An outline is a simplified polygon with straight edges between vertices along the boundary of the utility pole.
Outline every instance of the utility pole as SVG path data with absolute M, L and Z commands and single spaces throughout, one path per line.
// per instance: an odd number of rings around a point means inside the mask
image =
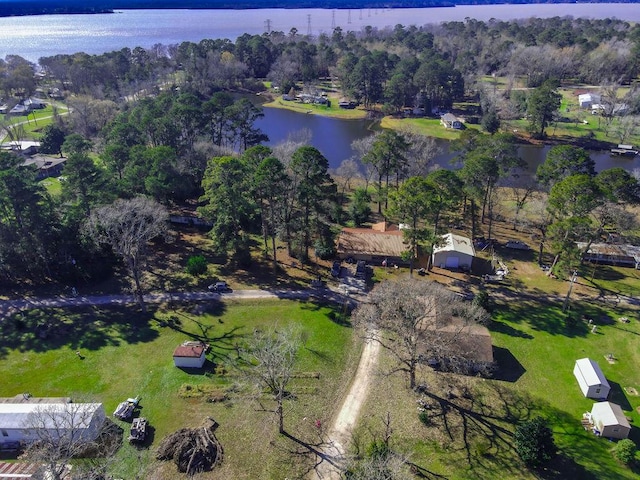
M 570 296 L 573 286 L 577 279 L 578 274 L 576 269 L 574 271 L 570 280 L 570 284 L 569 289 L 565 298 L 562 310 L 564 313 L 567 309 L 569 304 Z

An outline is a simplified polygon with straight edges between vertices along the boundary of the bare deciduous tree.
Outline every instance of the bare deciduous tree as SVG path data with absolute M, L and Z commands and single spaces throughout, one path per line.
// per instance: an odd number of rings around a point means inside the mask
M 378 284 L 369 295 L 369 301 L 360 305 L 353 313 L 353 323 L 362 329 L 367 340 L 377 342 L 390 353 L 397 363 L 389 373 L 403 372 L 408 376 L 409 387 L 413 389 L 416 384 L 416 369 L 420 361 L 433 359 L 447 364 L 454 370 L 464 371 L 474 353 L 472 344 L 463 340 L 469 338 L 471 326 L 485 322 L 488 317 L 483 309 L 465 301 L 455 294 L 435 282 L 417 280 L 407 277 L 394 282 L 389 281 Z
M 410 480 L 416 477 L 411 473 L 404 458 L 392 453 L 385 455 L 375 455 L 359 460 L 355 460 L 347 467 L 349 474 L 348 478 L 351 480 Z
M 353 179 L 362 178 L 362 174 L 360 170 L 358 162 L 352 157 L 342 161 L 339 167 L 335 170 L 335 175 L 340 178 L 340 182 L 342 186 L 342 195 L 344 195 L 347 190 L 351 188 L 351 182 Z
M 285 167 L 289 167 L 294 153 L 300 148 L 310 144 L 312 137 L 312 131 L 304 127 L 303 129 L 289 133 L 286 140 L 276 145 L 272 149 L 273 156 L 280 160 Z
M 146 310 L 141 283 L 141 276 L 146 258 L 147 245 L 153 239 L 165 234 L 168 220 L 168 212 L 162 205 L 147 197 L 136 197 L 132 199 L 118 199 L 113 203 L 94 210 L 86 223 L 87 232 L 98 243 L 109 244 L 115 253 L 125 261 L 135 285 L 135 294 L 142 310 Z
M 407 154 L 408 165 L 405 174 L 407 179 L 414 176 L 426 176 L 434 167 L 431 163 L 435 157 L 442 153 L 442 149 L 433 137 L 429 137 L 412 131 L 404 131 L 403 133 L 409 144 L 409 150 Z
M 508 187 L 511 192 L 511 197 L 514 203 L 514 213 L 512 230 L 516 231 L 520 218 L 520 214 L 526 204 L 530 199 L 531 195 L 539 188 L 536 182 L 531 178 L 526 178 L 519 185 L 515 185 Z
M 283 404 L 288 395 L 287 387 L 292 377 L 297 354 L 301 341 L 300 332 L 292 328 L 280 330 L 275 328 L 265 331 L 256 330 L 247 344 L 241 351 L 241 357 L 246 363 L 247 368 L 242 368 L 242 375 L 249 383 L 258 399 L 266 391 L 272 396 L 276 403 L 275 412 L 277 416 L 279 428 L 279 433 L 284 433 L 284 411 Z
M 620 143 L 623 144 L 631 137 L 635 135 L 640 129 L 640 116 L 634 115 L 629 115 L 618 118 L 613 127 L 613 133 L 617 136 Z
M 31 439 L 25 452 L 24 456 L 29 460 L 43 465 L 44 477 L 54 480 L 60 480 L 65 477 L 70 459 L 92 455 L 92 459 L 82 462 L 83 478 L 93 479 L 106 472 L 107 459 L 112 456 L 119 443 L 98 442 L 97 439 L 105 420 L 104 413 L 101 405 L 93 403 L 60 403 L 58 404 L 44 404 L 29 413 L 24 423 L 24 428 L 30 433 Z

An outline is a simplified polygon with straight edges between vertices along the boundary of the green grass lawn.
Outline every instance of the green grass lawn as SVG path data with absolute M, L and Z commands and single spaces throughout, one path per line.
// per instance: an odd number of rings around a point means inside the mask
M 285 101 L 278 95 L 273 101 L 263 104 L 263 107 L 274 108 L 280 108 L 294 111 L 299 113 L 316 114 L 328 117 L 346 119 L 361 119 L 366 118 L 367 112 L 362 109 L 343 109 L 338 106 L 339 97 L 330 97 L 331 102 L 331 106 L 314 104 L 305 104 L 293 101 Z
M 592 334 L 585 318 L 570 328 L 566 328 L 561 306 L 547 305 L 532 299 L 501 304 L 494 313 L 491 329 L 495 356 L 500 367 L 491 380 L 436 372 L 426 367 L 419 369 L 417 381 L 427 387 L 424 396 L 408 390 L 406 378 L 400 373 L 385 375 L 393 365 L 392 358 L 383 353 L 378 373 L 363 412 L 356 436 L 363 445 L 384 433 L 383 419 L 389 412 L 393 431 L 392 448 L 406 455 L 429 478 L 468 479 L 534 479 L 626 479 L 637 478 L 637 473 L 617 462 L 610 451 L 614 444 L 585 431 L 580 422 L 583 412 L 590 411 L 594 401 L 583 397 L 572 372 L 576 358 L 590 357 L 599 363 L 613 388 L 610 400 L 620 404 L 636 426 L 640 421 L 636 408 L 640 406 L 640 398 L 626 394 L 623 388 L 631 385 L 640 391 L 638 337 L 640 333 L 640 316 L 637 311 L 604 310 L 588 305 L 573 308 L 576 316 L 587 315 L 598 324 L 598 333 Z M 512 433 L 517 424 L 536 416 L 547 417 L 561 452 L 545 471 L 534 473 L 524 468 L 513 447 Z M 421 398 L 429 404 L 429 425 L 424 425 L 418 418 L 417 401 Z M 623 313 L 630 318 L 632 323 L 624 324 L 616 321 Z M 618 362 L 610 365 L 604 357 L 612 352 Z M 640 441 L 640 432 L 634 426 L 631 439 Z
M 61 184 L 59 179 L 54 177 L 43 179 L 40 183 L 42 184 L 50 195 L 54 197 L 58 197 L 61 193 Z
M 609 452 L 612 444 L 583 430 L 579 422 L 582 412 L 590 411 L 594 401 L 583 397 L 572 372 L 575 359 L 588 357 L 598 362 L 612 386 L 611 401 L 619 403 L 636 426 L 640 421 L 636 408 L 640 405 L 640 398 L 626 394 L 623 387 L 640 388 L 640 373 L 637 368 L 640 356 L 637 346 L 640 333 L 640 317 L 637 311 L 603 309 L 593 305 L 574 302 L 572 312 L 578 323 L 572 327 L 565 326 L 565 318 L 560 305 L 549 306 L 528 300 L 521 300 L 498 310 L 494 316 L 495 322 L 491 328 L 494 344 L 499 350 L 505 373 L 521 372 L 521 376 L 512 385 L 515 391 L 528 395 L 537 406 L 537 410 L 552 421 L 556 441 L 564 454 L 589 474 L 581 478 L 637 478 L 631 471 L 618 465 Z M 591 333 L 587 318 L 591 318 L 598 327 L 596 334 Z M 632 319 L 630 324 L 619 323 L 618 318 L 624 315 Z M 640 432 L 634 427 L 631 438 L 638 443 Z M 610 364 L 605 357 L 611 352 L 617 360 L 615 364 Z
M 40 131 L 47 125 L 51 124 L 53 120 L 53 106 L 49 103 L 45 109 L 35 110 L 27 116 L 19 116 L 13 117 L 5 116 L 5 122 L 7 126 L 15 126 L 23 132 L 27 139 L 34 140 L 38 140 L 40 136 Z M 66 115 L 68 112 L 68 108 L 61 104 L 57 103 L 56 106 L 59 115 Z
M 449 140 L 454 140 L 460 137 L 461 130 L 446 128 L 440 123 L 440 119 L 434 118 L 398 118 L 386 116 L 381 121 L 381 127 L 389 129 L 400 130 L 407 130 L 431 137 Z M 480 125 L 465 125 L 469 128 L 479 129 Z
M 16 316 L 3 323 L 0 345 L 0 396 L 13 396 L 26 391 L 36 396 L 70 396 L 77 400 L 93 400 L 103 402 L 109 415 L 124 398 L 141 395 L 141 415 L 148 418 L 154 432 L 151 448 L 139 450 L 126 444 L 120 449 L 113 470 L 117 478 L 151 478 L 151 471 L 158 471 L 156 478 L 175 478 L 175 466 L 154 464 L 152 452 L 163 437 L 180 428 L 199 426 L 209 415 L 221 423 L 217 434 L 225 450 L 222 478 L 248 479 L 265 478 L 281 479 L 288 471 L 294 476 L 304 458 L 291 460 L 288 449 L 296 446 L 278 435 L 274 416 L 246 398 L 230 396 L 229 401 L 210 404 L 205 397 L 186 398 L 178 393 L 182 385 L 213 385 L 222 393 L 236 378 L 220 372 L 229 371 L 230 359 L 235 359 L 235 346 L 255 329 L 273 325 L 299 324 L 306 336 L 296 367 L 300 377 L 293 379 L 291 388 L 297 398 L 287 402 L 285 425 L 291 434 L 307 441 L 316 440 L 310 419 L 321 419 L 327 422 L 357 362 L 359 347 L 350 327 L 337 320 L 340 312 L 328 306 L 279 300 L 218 303 L 208 307 L 208 313 L 197 315 L 182 310 L 158 311 L 146 316 L 127 309 L 35 310 L 25 314 L 24 318 Z M 212 346 L 204 372 L 186 372 L 173 366 L 171 353 L 178 344 L 195 336 L 205 338 Z M 158 323 L 172 316 L 180 323 L 173 328 Z M 35 325 L 50 325 L 46 339 L 37 334 L 45 329 Z M 270 400 L 265 396 L 263 405 L 270 407 Z M 75 351 L 80 351 L 84 358 L 77 358 Z M 118 421 L 127 432 L 128 424 Z M 273 449 L 270 442 L 279 445 Z

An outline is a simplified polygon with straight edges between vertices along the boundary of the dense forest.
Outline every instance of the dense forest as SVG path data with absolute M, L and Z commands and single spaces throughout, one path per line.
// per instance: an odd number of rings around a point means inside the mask
M 319 258 L 333 255 L 335 233 L 341 224 L 361 225 L 372 219 L 371 202 L 376 202 L 379 215 L 415 226 L 407 232 L 408 260 L 421 248 L 428 250 L 449 219 L 464 217 L 475 236 L 477 222 L 488 222 L 489 236 L 499 187 L 508 187 L 522 166 L 512 134 L 500 131 L 501 120 L 527 116 L 532 135 L 544 138 L 547 121 L 560 105 L 556 87 L 566 80 L 608 86 L 612 106 L 623 100 L 629 107 L 624 118 L 637 119 L 640 112 L 640 95 L 632 83 L 640 71 L 640 28 L 623 21 L 552 18 L 513 22 L 468 20 L 426 27 L 367 28 L 357 33 L 335 29 L 332 34 L 309 38 L 295 31 L 241 36 L 236 41 L 216 40 L 120 50 L 99 55 L 75 54 L 41 58 L 38 66 L 11 54 L 0 62 L 0 94 L 9 105 L 43 90 L 64 98 L 71 111 L 67 116 L 54 111 L 54 122 L 41 131 L 42 149 L 52 155 L 66 154 L 61 195 L 51 197 L 38 181 L 37 172 L 21 166 L 23 160 L 8 152 L 0 155 L 0 279 L 6 286 L 26 282 L 91 282 L 104 277 L 116 262 L 117 248 L 100 240 L 102 228 L 90 229 L 113 201 L 146 196 L 164 208 L 193 207 L 212 225 L 211 235 L 219 251 L 240 263 L 249 262 L 248 246 L 251 235 L 263 238 L 265 252 L 275 253 L 277 242 L 283 242 L 291 255 L 305 261 L 313 248 Z M 429 163 L 438 150 L 431 139 L 414 133 L 386 131 L 356 144 L 357 158 L 346 159 L 336 172 L 329 172 L 327 159 L 301 137 L 270 149 L 260 145 L 266 138 L 254 125 L 262 110 L 242 94 L 264 91 L 265 78 L 284 92 L 313 88 L 329 78 L 347 96 L 374 113 L 396 114 L 406 107 L 421 107 L 427 112 L 471 100 L 478 104 L 477 116 L 487 134 L 468 129 L 457 143 L 459 171 L 431 171 Z M 597 241 L 607 230 L 628 228 L 630 220 L 625 208 L 639 200 L 637 179 L 622 169 L 596 173 L 587 153 L 579 147 L 557 146 L 538 173 L 538 183 L 513 192 L 522 208 L 533 188 L 549 192 L 549 202 L 534 227 L 553 250 L 563 272 L 579 259 L 574 240 Z M 528 88 L 515 88 L 511 83 L 498 90 L 480 78 L 487 75 L 524 79 Z M 25 137 L 20 129 L 3 122 L 2 131 L 16 141 Z M 624 98 L 618 96 L 619 86 L 626 85 Z M 358 188 L 350 188 L 356 176 Z

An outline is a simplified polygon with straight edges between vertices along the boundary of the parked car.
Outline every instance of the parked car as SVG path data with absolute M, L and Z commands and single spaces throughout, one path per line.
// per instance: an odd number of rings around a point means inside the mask
M 215 283 L 208 286 L 208 290 L 215 292 L 222 293 L 227 292 L 231 292 L 232 290 L 227 283 L 228 282 L 222 281 L 220 281 Z

